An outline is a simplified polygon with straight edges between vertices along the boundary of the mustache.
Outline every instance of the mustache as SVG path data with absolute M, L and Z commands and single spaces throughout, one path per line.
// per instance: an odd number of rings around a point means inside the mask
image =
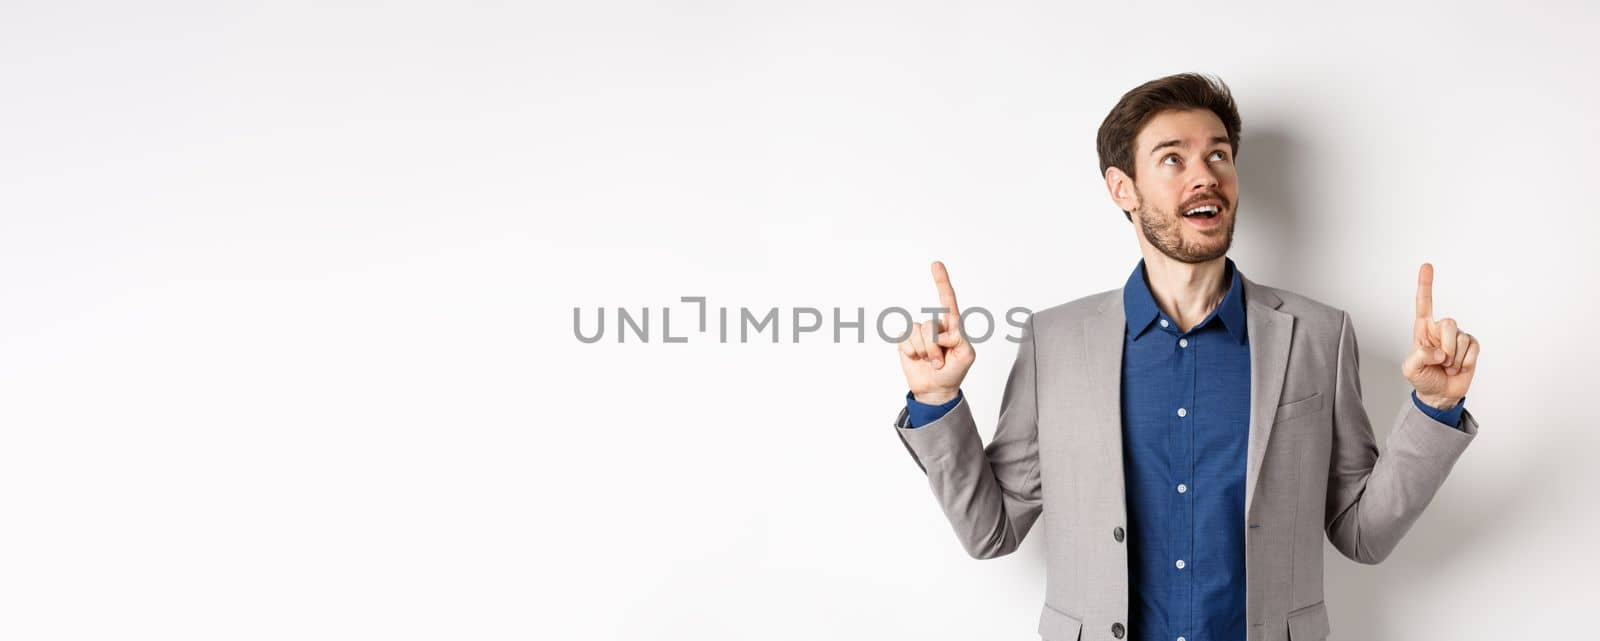
M 1200 195 L 1193 198 L 1180 205 L 1177 211 L 1181 213 L 1190 209 L 1201 203 L 1209 201 L 1214 201 L 1220 203 L 1223 209 L 1230 209 L 1232 204 L 1230 201 L 1221 194 L 1216 192 L 1209 193 Z

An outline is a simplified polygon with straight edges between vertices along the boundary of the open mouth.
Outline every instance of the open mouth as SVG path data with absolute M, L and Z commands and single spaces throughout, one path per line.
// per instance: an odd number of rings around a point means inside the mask
M 1217 205 L 1209 204 L 1194 207 L 1190 209 L 1182 215 L 1186 218 L 1203 218 L 1208 219 L 1216 217 L 1220 213 L 1220 209 Z

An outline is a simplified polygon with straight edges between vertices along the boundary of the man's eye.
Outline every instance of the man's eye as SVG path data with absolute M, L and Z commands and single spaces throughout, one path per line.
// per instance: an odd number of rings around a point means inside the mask
M 1218 150 L 1213 152 L 1212 157 L 1216 160 L 1226 160 L 1226 155 L 1224 151 Z
M 1162 163 L 1169 165 L 1173 163 L 1167 161 L 1177 161 L 1178 157 L 1175 155 L 1169 155 L 1163 158 Z

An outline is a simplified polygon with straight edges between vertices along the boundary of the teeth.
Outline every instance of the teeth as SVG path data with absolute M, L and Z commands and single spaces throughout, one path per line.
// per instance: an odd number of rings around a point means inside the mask
M 1187 211 L 1184 215 L 1187 216 L 1191 216 L 1202 213 L 1207 213 L 1214 214 L 1218 213 L 1218 208 L 1214 205 L 1203 205 Z

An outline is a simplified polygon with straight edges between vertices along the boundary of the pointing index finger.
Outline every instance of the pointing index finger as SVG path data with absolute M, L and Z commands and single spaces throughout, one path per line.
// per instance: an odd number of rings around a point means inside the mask
M 1429 263 L 1423 263 L 1419 270 L 1416 299 L 1417 317 L 1423 319 L 1432 321 L 1432 298 L 1433 266 Z
M 941 306 L 949 310 L 946 316 L 945 326 L 952 326 L 950 319 L 959 317 L 959 310 L 956 297 L 945 267 L 941 261 L 933 261 L 932 266 L 932 273 L 939 295 Z

